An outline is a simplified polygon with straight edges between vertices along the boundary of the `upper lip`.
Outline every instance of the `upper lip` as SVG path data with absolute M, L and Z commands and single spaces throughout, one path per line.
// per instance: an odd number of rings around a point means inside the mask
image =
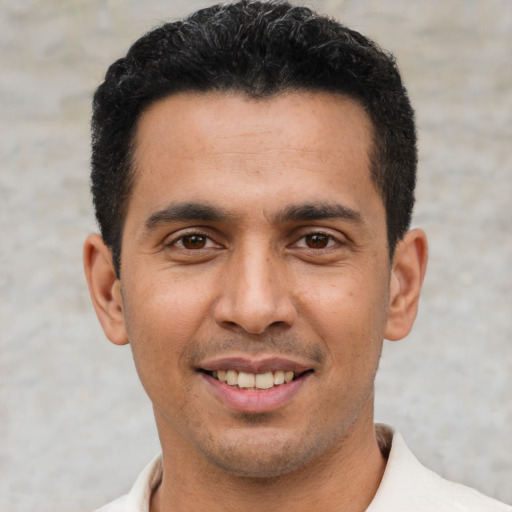
M 260 359 L 252 359 L 244 357 L 223 357 L 204 361 L 198 365 L 198 369 L 208 372 L 222 370 L 235 370 L 239 372 L 258 374 L 279 371 L 293 371 L 296 375 L 312 369 L 312 367 L 287 358 L 279 357 L 267 357 Z

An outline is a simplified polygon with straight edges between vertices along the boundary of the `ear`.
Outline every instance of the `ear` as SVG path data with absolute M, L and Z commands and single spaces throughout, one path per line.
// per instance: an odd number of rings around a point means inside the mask
M 422 230 L 417 229 L 408 232 L 397 245 L 393 260 L 393 266 L 391 274 L 388 316 L 385 334 L 385 338 L 394 341 L 404 338 L 411 331 L 417 312 L 420 293 L 427 265 L 428 255 L 428 246 L 426 236 Z
M 125 325 L 120 287 L 120 283 L 116 276 L 111 252 L 104 242 L 100 235 L 92 234 L 86 240 L 84 246 L 84 268 L 91 298 L 98 318 L 107 337 L 112 343 L 120 345 L 128 343 L 128 339 Z

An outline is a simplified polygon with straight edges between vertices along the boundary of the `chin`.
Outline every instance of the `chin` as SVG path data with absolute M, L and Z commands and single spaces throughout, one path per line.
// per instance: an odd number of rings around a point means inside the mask
M 261 435 L 249 435 L 243 438 L 226 440 L 222 443 L 215 446 L 204 447 L 203 453 L 210 462 L 220 469 L 235 476 L 259 480 L 263 482 L 268 479 L 287 475 L 303 467 L 320 455 L 326 448 L 323 442 L 315 445 L 296 436 L 292 438 L 284 438 L 278 434 L 271 434 L 267 432 Z

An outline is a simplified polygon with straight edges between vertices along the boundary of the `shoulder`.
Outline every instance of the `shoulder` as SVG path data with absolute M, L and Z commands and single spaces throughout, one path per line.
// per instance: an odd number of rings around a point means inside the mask
M 96 510 L 95 512 L 148 512 L 149 508 L 149 503 L 152 492 L 158 485 L 162 478 L 163 470 L 162 458 L 160 454 L 152 460 L 144 469 L 138 477 L 128 494 L 127 494 Z
M 454 512 L 512 512 L 512 507 L 492 499 L 469 487 L 446 480 L 422 465 L 409 450 L 400 434 L 389 427 L 381 426 L 392 439 L 387 466 L 380 486 L 367 512 L 429 512 L 433 511 Z

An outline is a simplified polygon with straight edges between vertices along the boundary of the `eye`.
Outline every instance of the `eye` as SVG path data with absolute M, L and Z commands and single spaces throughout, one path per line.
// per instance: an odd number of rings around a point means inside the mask
M 207 236 L 199 233 L 193 233 L 182 236 L 174 241 L 171 245 L 173 245 L 183 249 L 190 250 L 199 250 L 218 246 Z
M 302 237 L 296 245 L 300 247 L 305 247 L 311 249 L 324 249 L 333 246 L 337 243 L 335 239 L 331 236 L 324 233 L 319 232 L 309 234 Z

